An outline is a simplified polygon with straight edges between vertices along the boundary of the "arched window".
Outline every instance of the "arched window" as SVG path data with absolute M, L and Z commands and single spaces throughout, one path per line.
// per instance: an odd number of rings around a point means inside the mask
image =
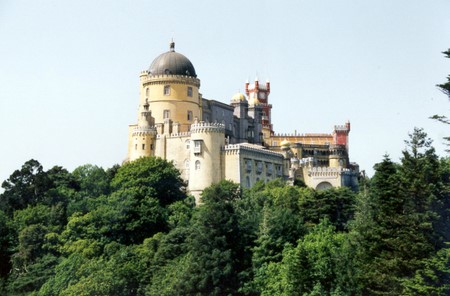
M 185 165 L 185 169 L 188 170 L 189 170 L 190 163 L 188 159 L 187 158 L 184 162 Z
M 200 161 L 198 160 L 196 160 L 195 165 L 195 170 L 200 170 Z
M 190 149 L 190 140 L 186 140 L 185 143 L 187 151 L 188 150 Z
M 149 95 L 149 89 L 147 86 L 146 91 L 146 97 L 150 96 Z

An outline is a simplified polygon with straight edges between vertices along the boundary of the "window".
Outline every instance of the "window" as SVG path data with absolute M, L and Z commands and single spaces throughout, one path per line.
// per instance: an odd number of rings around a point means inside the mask
M 170 85 L 165 85 L 164 88 L 164 95 L 170 95 Z
M 251 171 L 252 169 L 252 161 L 251 160 L 247 160 L 246 163 L 246 169 L 247 171 Z
M 145 144 L 142 144 L 142 150 L 145 150 Z
M 277 175 L 280 176 L 282 175 L 282 167 L 283 166 L 279 165 L 277 167 Z
M 185 143 L 187 151 L 188 150 L 190 149 L 190 140 L 186 140 Z
M 165 119 L 170 118 L 170 110 L 164 110 L 163 113 L 163 118 Z
M 195 140 L 194 143 L 194 153 L 201 153 L 201 140 Z
M 188 121 L 192 121 L 193 116 L 193 112 L 191 111 L 187 111 L 187 119 Z
M 150 150 L 153 150 L 153 144 L 150 144 Z
M 258 163 L 257 161 L 257 173 L 262 173 L 263 169 L 263 164 L 260 160 Z
M 184 162 L 185 165 L 185 169 L 188 170 L 189 170 L 190 163 L 188 159 L 187 158 Z
M 135 150 L 137 150 L 137 144 L 135 144 Z
M 193 96 L 193 92 L 192 87 L 188 87 L 187 90 L 187 96 L 192 97 Z
M 198 160 L 196 160 L 195 165 L 195 170 L 200 170 L 200 161 Z
M 146 91 L 146 97 L 150 96 L 149 95 L 149 89 L 147 86 Z
M 273 172 L 273 165 L 272 163 L 268 163 L 266 167 L 266 169 L 267 175 L 271 175 Z
M 249 176 L 246 176 L 246 187 L 249 188 L 250 188 L 250 184 L 251 186 L 250 181 L 250 180 Z

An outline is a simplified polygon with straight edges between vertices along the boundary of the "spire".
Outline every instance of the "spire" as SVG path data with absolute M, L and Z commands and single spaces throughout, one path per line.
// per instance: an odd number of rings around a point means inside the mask
M 175 44 L 173 40 L 173 37 L 170 43 L 170 51 L 173 52 L 175 51 Z

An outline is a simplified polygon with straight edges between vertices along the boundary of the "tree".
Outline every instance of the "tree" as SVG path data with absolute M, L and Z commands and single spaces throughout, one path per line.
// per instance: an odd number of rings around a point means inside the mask
M 365 201 L 358 203 L 360 207 L 357 212 L 356 219 L 353 225 L 353 236 L 357 249 L 357 257 L 360 270 L 359 278 L 362 286 L 364 286 L 363 294 L 372 295 L 398 295 L 401 289 L 399 280 L 404 274 L 405 270 L 411 271 L 407 251 L 412 246 L 411 235 L 414 235 L 414 230 L 408 227 L 408 219 L 403 212 L 407 197 L 401 191 L 398 167 L 386 155 L 382 162 L 375 165 L 375 173 L 371 181 L 369 195 Z
M 349 247 L 346 233 L 336 233 L 333 225 L 326 218 L 313 228 L 311 232 L 298 241 L 295 247 L 289 244 L 284 248 L 282 261 L 278 262 L 271 262 L 268 266 L 264 274 L 265 280 L 261 282 L 259 289 L 262 295 L 347 295 L 356 294 L 357 290 L 354 283 L 354 270 L 351 262 L 351 255 L 352 251 Z
M 354 241 L 358 248 L 358 259 L 361 270 L 360 274 L 365 294 L 384 295 L 397 295 L 401 293 L 403 288 L 401 284 L 404 278 L 413 276 L 414 272 L 420 267 L 423 260 L 429 258 L 437 249 L 441 248 L 448 232 L 448 193 L 443 183 L 442 167 L 424 130 L 416 128 L 410 136 L 399 165 L 395 164 L 386 155 L 383 161 L 375 166 L 376 172 L 370 183 L 369 195 L 361 200 L 353 228 Z
M 424 260 L 420 269 L 416 270 L 414 277 L 407 279 L 403 281 L 404 290 L 403 295 L 407 296 L 420 295 L 432 295 L 441 296 L 450 295 L 450 248 L 443 248 L 437 252 L 434 256 L 428 259 Z
M 237 218 L 235 211 L 234 203 L 240 196 L 239 185 L 226 181 L 221 181 L 220 183 L 212 185 L 204 190 L 201 197 L 202 203 L 194 215 L 190 234 L 187 240 L 188 254 L 189 263 L 187 265 L 187 269 L 181 278 L 179 290 L 176 294 L 196 294 L 221 295 L 236 294 L 239 286 L 238 274 L 241 270 L 239 263 L 243 248 L 240 242 L 240 236 Z
M 448 96 L 450 97 L 450 74 L 447 78 L 447 82 L 440 84 L 437 85 L 441 90 L 444 93 Z M 445 58 L 450 58 L 450 49 L 446 50 L 448 51 L 443 52 L 443 54 L 447 57 Z
M 353 217 L 356 198 L 355 193 L 345 186 L 340 188 L 332 188 L 325 190 L 318 191 L 309 189 L 302 191 L 299 199 L 300 207 L 300 214 L 304 219 L 306 225 L 313 226 L 318 224 L 320 220 L 326 217 L 330 222 L 334 224 L 338 231 L 342 231 L 347 230 L 347 224 Z
M 43 200 L 44 193 L 48 188 L 49 181 L 44 171 L 42 165 L 37 161 L 32 159 L 26 162 L 25 162 L 21 169 L 14 171 L 12 175 L 7 180 L 2 183 L 2 188 L 4 188 L 4 193 L 0 195 L 0 205 L 10 216 L 14 210 L 25 208 L 28 204 L 35 204 Z
M 445 94 L 450 98 L 450 74 L 447 78 L 447 82 L 440 84 L 436 86 Z M 434 115 L 430 117 L 430 118 L 438 121 L 445 124 L 450 124 L 450 120 L 448 117 L 441 115 Z M 450 136 L 444 137 L 447 146 L 450 146 Z M 450 49 L 446 50 L 448 51 L 443 52 L 443 54 L 447 57 L 445 58 L 450 58 Z M 450 149 L 446 151 L 450 153 Z
M 10 258 L 11 254 L 12 230 L 10 226 L 10 218 L 0 209 L 0 278 L 6 278 L 7 274 L 10 272 L 11 268 Z M 1 281 L 0 283 L 0 293 L 1 291 Z
M 143 157 L 134 161 L 124 164 L 116 173 L 111 183 L 114 191 L 129 189 L 135 190 L 138 196 L 143 197 L 147 196 L 157 198 L 162 205 L 167 205 L 178 200 L 186 198 L 184 181 L 181 179 L 179 171 L 170 163 L 160 158 L 154 157 Z
M 103 194 L 109 194 L 110 190 L 110 186 L 111 178 L 103 168 L 88 164 L 81 166 L 77 167 L 72 173 L 72 174 L 79 184 L 80 188 L 80 191 L 84 197 L 97 197 Z

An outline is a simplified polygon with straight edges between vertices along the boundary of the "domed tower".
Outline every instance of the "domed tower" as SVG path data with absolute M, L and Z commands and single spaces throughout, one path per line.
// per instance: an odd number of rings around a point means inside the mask
M 180 134 L 188 132 L 196 117 L 201 120 L 201 107 L 202 98 L 199 92 L 200 81 L 197 77 L 195 69 L 190 60 L 180 53 L 175 52 L 175 43 L 171 41 L 169 50 L 154 59 L 148 70 L 142 71 L 140 75 L 140 94 L 138 116 L 138 123 L 129 127 L 128 155 L 127 160 L 131 161 L 143 156 L 158 156 L 166 159 L 167 151 L 165 137 L 173 133 Z
M 176 123 L 179 127 L 178 132 L 187 132 L 196 117 L 201 121 L 201 96 L 199 93 L 200 81 L 197 77 L 195 69 L 190 60 L 180 53 L 175 52 L 175 43 L 171 41 L 169 51 L 162 54 L 155 58 L 147 71 L 143 71 L 140 76 L 140 109 L 147 101 L 149 104 L 149 111 L 154 119 L 154 124 L 159 127 L 164 124 L 163 133 L 171 133 L 171 123 Z

